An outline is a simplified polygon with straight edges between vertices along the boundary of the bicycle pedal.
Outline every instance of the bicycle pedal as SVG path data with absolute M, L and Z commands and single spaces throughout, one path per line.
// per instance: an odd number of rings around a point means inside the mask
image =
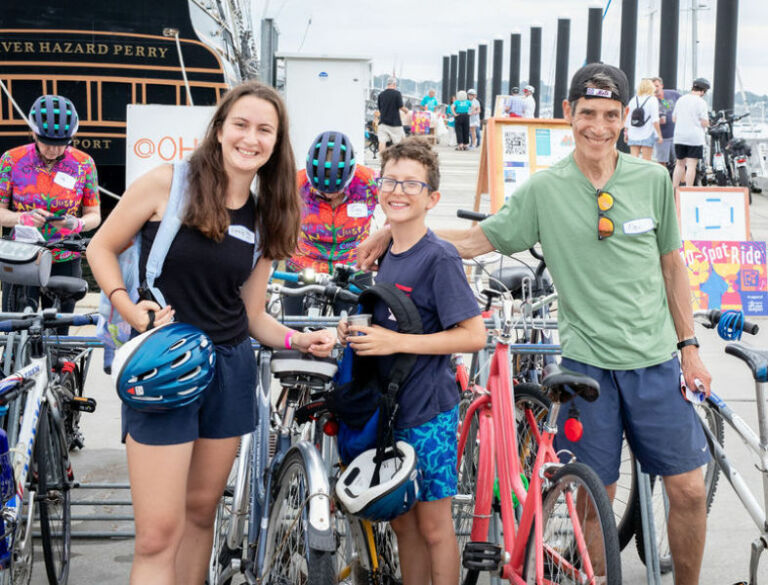
M 76 410 L 82 412 L 91 413 L 95 412 L 97 404 L 96 400 L 92 398 L 82 397 L 74 397 L 71 402 L 71 406 Z
M 502 564 L 502 550 L 500 546 L 489 542 L 466 542 L 462 557 L 462 563 L 465 568 L 480 571 L 490 571 L 495 572 L 499 570 Z

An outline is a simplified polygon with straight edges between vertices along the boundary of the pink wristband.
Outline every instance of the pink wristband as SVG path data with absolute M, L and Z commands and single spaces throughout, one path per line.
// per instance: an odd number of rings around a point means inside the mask
M 297 333 L 295 330 L 291 330 L 286 333 L 284 340 L 284 343 L 285 349 L 292 349 L 291 338 Z

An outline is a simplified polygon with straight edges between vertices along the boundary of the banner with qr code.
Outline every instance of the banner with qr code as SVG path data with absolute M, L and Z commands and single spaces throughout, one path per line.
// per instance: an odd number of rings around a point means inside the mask
M 699 241 L 685 240 L 680 251 L 688 269 L 694 310 L 718 309 L 723 310 L 742 310 L 746 316 L 768 315 L 768 271 L 766 267 L 766 243 L 747 241 Z

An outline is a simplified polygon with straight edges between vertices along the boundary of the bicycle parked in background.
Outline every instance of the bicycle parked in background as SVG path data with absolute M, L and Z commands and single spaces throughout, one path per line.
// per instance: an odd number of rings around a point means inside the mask
M 0 517 L 3 537 L 0 546 L 0 583 L 17 585 L 30 583 L 33 562 L 32 525 L 38 509 L 44 561 L 49 585 L 67 584 L 69 573 L 71 529 L 70 493 L 74 480 L 66 443 L 63 405 L 67 399 L 67 390 L 62 387 L 62 376 L 52 369 L 45 334 L 46 330 L 59 326 L 96 324 L 97 315 L 60 315 L 52 310 L 0 322 L 0 332 L 28 331 L 29 364 L 0 381 L 0 406 L 21 402 L 23 415 L 17 441 L 12 442 L 11 469 L 2 470 L 5 477 L 12 476 L 16 492 L 4 503 Z

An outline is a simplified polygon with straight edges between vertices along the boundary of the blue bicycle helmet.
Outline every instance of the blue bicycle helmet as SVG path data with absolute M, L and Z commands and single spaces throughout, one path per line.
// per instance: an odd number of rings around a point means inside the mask
M 306 166 L 307 177 L 312 187 L 323 193 L 336 193 L 344 190 L 352 180 L 356 166 L 353 147 L 350 139 L 342 132 L 328 131 L 319 135 L 313 142 L 308 152 Z
M 43 143 L 55 146 L 68 144 L 77 131 L 79 124 L 79 118 L 73 103 L 66 97 L 55 95 L 43 95 L 38 98 L 31 107 L 28 118 L 32 130 Z
M 210 383 L 214 375 L 215 355 L 213 343 L 205 333 L 196 327 L 182 323 L 171 323 L 150 330 L 132 339 L 120 347 L 115 355 L 112 367 L 112 378 L 119 396 L 124 403 L 136 409 L 148 411 L 162 411 L 186 405 L 194 401 Z
M 412 446 L 405 442 L 399 440 L 394 447 L 390 446 L 384 451 L 377 482 L 375 478 L 377 448 L 367 450 L 355 458 L 340 477 L 335 488 L 337 498 L 345 511 L 353 515 L 372 521 L 389 521 L 409 511 L 418 500 L 422 472 L 417 466 L 417 456 Z

